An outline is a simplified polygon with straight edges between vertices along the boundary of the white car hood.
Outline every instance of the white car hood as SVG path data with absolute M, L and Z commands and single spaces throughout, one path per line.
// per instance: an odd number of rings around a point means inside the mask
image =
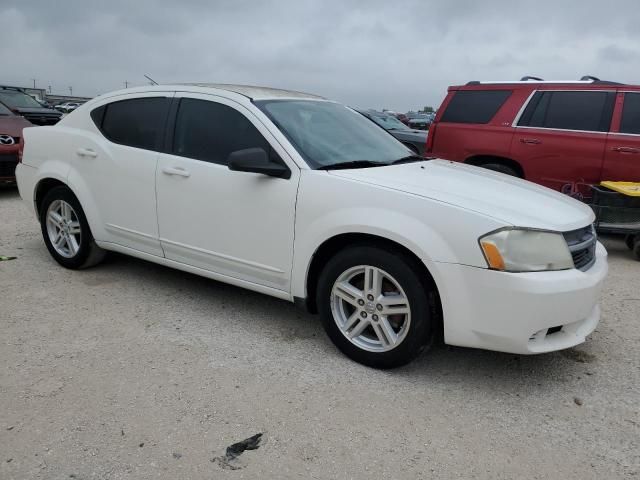
M 432 160 L 385 167 L 342 170 L 330 170 L 330 174 L 400 191 L 451 204 L 495 218 L 510 225 L 559 231 L 568 231 L 584 227 L 594 221 L 594 215 L 590 207 L 563 194 L 527 181 L 481 168 L 443 160 Z

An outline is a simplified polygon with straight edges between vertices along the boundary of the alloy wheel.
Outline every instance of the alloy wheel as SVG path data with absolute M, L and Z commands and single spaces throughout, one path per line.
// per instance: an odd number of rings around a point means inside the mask
M 54 200 L 50 205 L 47 211 L 46 218 L 46 225 L 48 237 L 56 253 L 66 258 L 72 258 L 78 253 L 81 243 L 82 234 L 80 222 L 77 214 L 71 205 L 63 200 Z
M 398 346 L 406 337 L 411 321 L 411 310 L 408 298 L 401 286 L 391 275 L 379 268 L 367 265 L 360 265 L 348 269 L 337 278 L 331 290 L 331 309 L 333 317 L 342 334 L 352 343 L 360 348 L 372 352 L 383 352 L 391 350 Z

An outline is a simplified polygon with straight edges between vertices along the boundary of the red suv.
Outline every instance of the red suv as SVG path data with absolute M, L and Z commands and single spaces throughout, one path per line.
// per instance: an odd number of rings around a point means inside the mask
M 15 169 L 18 162 L 18 155 L 20 139 L 22 136 L 22 131 L 24 127 L 32 126 L 32 124 L 20 116 L 15 115 L 6 107 L 0 103 L 0 183 L 11 183 L 15 182 Z
M 429 131 L 427 145 L 428 154 L 442 158 L 471 164 L 513 175 L 580 197 L 589 192 L 588 184 L 596 184 L 604 180 L 621 181 L 640 181 L 640 87 L 599 80 L 594 77 L 584 77 L 579 81 L 548 82 L 532 77 L 525 77 L 520 81 L 487 83 L 474 81 L 462 86 L 449 86 L 448 93 Z

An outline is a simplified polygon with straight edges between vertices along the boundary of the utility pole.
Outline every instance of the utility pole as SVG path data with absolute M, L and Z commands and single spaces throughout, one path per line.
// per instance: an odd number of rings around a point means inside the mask
M 35 90 L 36 86 L 36 79 L 34 78 L 30 79 L 33 81 L 33 87 Z
M 68 87 L 70 94 L 71 97 L 73 94 L 72 86 L 70 86 Z
M 128 88 L 128 81 L 125 80 L 124 83 L 125 88 Z

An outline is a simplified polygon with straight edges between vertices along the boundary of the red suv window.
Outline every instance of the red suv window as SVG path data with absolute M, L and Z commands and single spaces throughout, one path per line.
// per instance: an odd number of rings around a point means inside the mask
M 615 96 L 615 92 L 587 91 L 540 91 L 535 93 L 518 122 L 518 126 L 571 130 L 605 132 L 609 130 L 613 111 Z
M 462 123 L 470 123 L 485 124 L 489 122 L 512 93 L 510 90 L 471 90 L 456 92 L 447 107 L 440 120 L 441 122 Z
M 624 105 L 620 129 L 620 133 L 636 134 L 640 134 L 640 93 L 625 93 L 624 100 Z

